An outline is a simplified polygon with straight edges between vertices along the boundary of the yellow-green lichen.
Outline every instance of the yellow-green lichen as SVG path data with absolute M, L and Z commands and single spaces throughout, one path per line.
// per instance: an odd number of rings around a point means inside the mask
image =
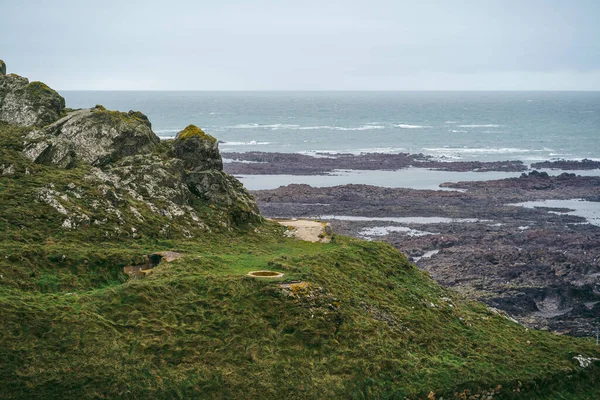
M 57 93 L 41 81 L 35 81 L 28 84 L 27 89 L 30 93 L 40 95 L 51 95 L 55 93 Z
M 177 139 L 185 140 L 193 137 L 197 137 L 203 140 L 206 140 L 214 143 L 216 140 L 212 135 L 206 134 L 203 130 L 192 124 L 191 124 L 177 134 Z

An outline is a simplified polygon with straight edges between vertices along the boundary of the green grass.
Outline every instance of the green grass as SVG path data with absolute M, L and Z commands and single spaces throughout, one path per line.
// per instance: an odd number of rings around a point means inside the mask
M 429 276 L 412 265 L 390 245 L 336 236 L 331 244 L 302 242 L 284 237 L 282 226 L 267 223 L 239 226 L 222 224 L 228 217 L 227 211 L 194 202 L 195 211 L 212 230 L 195 232 L 192 240 L 177 234 L 159 235 L 156 226 L 179 223 L 151 213 L 148 208 L 123 194 L 123 232 L 136 225 L 140 236 L 122 235 L 106 236 L 106 225 L 91 225 L 68 231 L 60 228 L 64 218 L 48 205 L 36 200 L 37 192 L 51 183 L 62 194 L 74 182 L 82 198 L 69 197 L 69 205 L 79 207 L 95 218 L 113 218 L 91 208 L 90 203 L 105 196 L 83 178 L 90 171 L 85 165 L 68 171 L 32 164 L 22 157 L 19 138 L 26 131 L 0 124 L 0 165 L 15 165 L 15 175 L 0 176 L 0 353 L 1 397 L 13 399 L 57 398 L 201 398 L 312 399 L 335 398 L 427 398 L 432 391 L 437 398 L 464 398 L 498 388 L 495 398 L 596 399 L 600 393 L 596 383 L 598 368 L 582 369 L 572 357 L 579 354 L 600 358 L 600 352 L 592 341 L 525 329 L 479 304 L 461 298 L 437 285 Z M 167 250 L 183 252 L 185 257 L 172 263 L 162 263 L 143 279 L 128 279 L 122 272 L 123 266 L 142 263 L 146 254 Z M 282 279 L 257 279 L 244 276 L 247 272 L 261 268 L 285 273 Z M 280 282 L 307 281 L 308 287 L 290 293 L 279 286 Z M 131 203 L 145 216 L 141 222 L 126 210 Z

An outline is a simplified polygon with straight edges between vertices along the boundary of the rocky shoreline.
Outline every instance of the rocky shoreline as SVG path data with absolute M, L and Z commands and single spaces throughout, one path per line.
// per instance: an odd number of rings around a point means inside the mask
M 339 154 L 317 153 L 312 156 L 298 153 L 256 152 L 239 153 L 233 152 L 222 154 L 228 161 L 226 167 L 227 172 L 231 174 L 248 175 L 325 175 L 335 171 L 348 169 L 357 170 L 386 170 L 390 171 L 404 169 L 412 167 L 419 168 L 424 168 L 442 171 L 451 171 L 464 172 L 468 171 L 481 172 L 499 171 L 508 172 L 520 172 L 529 169 L 522 161 L 503 161 L 495 162 L 439 160 L 427 155 L 402 153 L 398 154 L 377 153 L 347 154 Z
M 286 218 L 294 217 L 317 218 L 330 221 L 335 232 L 368 239 L 387 241 L 405 253 L 422 269 L 429 272 L 437 281 L 465 295 L 506 311 L 528 326 L 579 336 L 591 336 L 600 320 L 600 226 L 589 224 L 585 218 L 572 214 L 569 199 L 583 199 L 582 204 L 600 206 L 600 177 L 563 174 L 554 176 L 534 171 L 520 177 L 491 181 L 447 183 L 442 185 L 448 190 L 396 189 L 365 185 L 351 185 L 317 188 L 306 185 L 291 185 L 272 190 L 253 191 L 264 216 Z M 565 201 L 568 206 L 525 207 L 514 204 L 539 200 Z M 315 161 L 317 171 L 324 164 Z

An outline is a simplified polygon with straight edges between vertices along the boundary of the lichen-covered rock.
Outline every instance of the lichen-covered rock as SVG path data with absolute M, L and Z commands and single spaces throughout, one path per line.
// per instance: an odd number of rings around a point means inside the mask
M 192 193 L 201 198 L 211 203 L 228 207 L 235 222 L 252 222 L 260 220 L 260 213 L 257 205 L 253 197 L 247 190 L 240 181 L 228 174 L 218 170 L 205 170 L 203 171 L 193 171 L 185 174 L 184 180 Z
M 183 181 L 194 195 L 212 204 L 226 207 L 234 220 L 238 223 L 255 222 L 261 219 L 258 207 L 253 197 L 235 177 L 223 172 L 223 165 L 221 156 L 219 152 L 217 140 L 194 125 L 190 125 L 176 135 L 173 145 L 173 152 L 176 157 L 183 161 L 184 170 Z
M 103 107 L 97 107 L 93 109 L 78 110 L 42 129 L 32 132 L 25 137 L 25 147 L 24 152 L 27 157 L 38 163 L 55 165 L 65 168 L 71 168 L 82 162 L 97 166 L 102 166 L 126 156 L 150 152 L 161 141 L 153 132 L 148 118 L 141 113 L 132 111 L 125 113 L 107 110 Z
M 175 156 L 184 161 L 184 166 L 186 170 L 217 170 L 221 171 L 223 167 L 222 159 L 218 149 L 218 143 L 215 138 L 207 134 L 199 128 L 193 125 L 190 125 L 178 133 L 173 144 L 173 148 Z
M 5 75 L 6 65 L 0 61 L 0 120 L 14 125 L 25 126 L 44 126 L 53 122 L 59 119 L 63 113 L 65 108 L 65 99 L 42 82 L 29 82 L 28 79 L 14 74 Z

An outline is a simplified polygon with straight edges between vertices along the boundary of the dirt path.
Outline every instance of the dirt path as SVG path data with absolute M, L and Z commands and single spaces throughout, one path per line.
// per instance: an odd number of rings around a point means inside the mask
M 294 237 L 300 240 L 315 242 L 327 243 L 331 241 L 331 230 L 328 223 L 306 220 L 285 220 L 275 219 L 272 221 L 278 222 L 278 223 L 287 227 L 286 235 L 290 237 Z

